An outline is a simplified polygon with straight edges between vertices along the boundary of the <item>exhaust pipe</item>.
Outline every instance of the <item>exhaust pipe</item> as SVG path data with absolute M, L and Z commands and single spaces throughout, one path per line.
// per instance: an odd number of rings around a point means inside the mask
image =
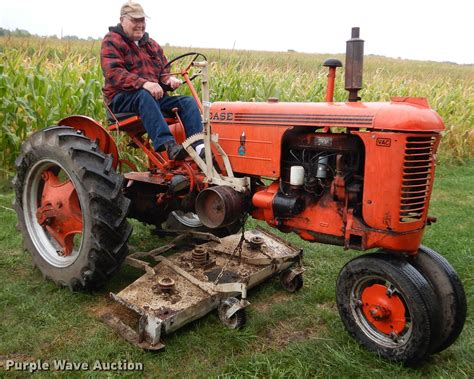
M 345 89 L 350 92 L 348 102 L 355 102 L 361 99 L 358 95 L 358 91 L 362 89 L 363 60 L 364 48 L 364 40 L 359 38 L 360 28 L 355 26 L 352 30 L 351 39 L 347 41 L 346 46 L 345 76 Z

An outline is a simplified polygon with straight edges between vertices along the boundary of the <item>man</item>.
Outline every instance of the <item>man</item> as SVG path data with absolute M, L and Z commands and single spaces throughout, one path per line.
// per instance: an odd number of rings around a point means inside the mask
M 140 117 L 156 151 L 167 151 L 170 160 L 183 160 L 186 155 L 184 148 L 176 143 L 169 129 L 162 112 L 177 107 L 179 115 L 185 127 L 187 137 L 202 131 L 202 121 L 200 112 L 194 98 L 186 96 L 168 96 L 165 89 L 174 90 L 182 84 L 181 80 L 169 75 L 169 68 L 163 68 L 168 62 L 159 44 L 149 37 L 145 31 L 146 25 L 146 15 L 140 4 L 129 1 L 121 7 L 119 25 L 110 28 L 103 40 L 101 48 L 101 64 L 105 80 L 103 91 L 107 102 L 113 113 L 130 112 L 137 113 Z M 203 149 L 203 144 L 199 143 L 196 150 L 199 155 Z

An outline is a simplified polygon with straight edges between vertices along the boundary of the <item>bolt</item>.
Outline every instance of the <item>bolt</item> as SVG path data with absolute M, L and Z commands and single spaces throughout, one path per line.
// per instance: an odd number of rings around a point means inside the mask
M 393 286 L 390 286 L 387 288 L 386 295 L 390 298 L 395 294 L 396 290 Z
M 369 312 L 373 318 L 377 321 L 381 321 L 385 320 L 389 318 L 391 313 L 390 310 L 387 309 L 378 305 L 371 305 Z
M 399 340 L 399 335 L 397 333 L 393 332 L 392 331 L 389 335 L 390 339 L 391 339 L 395 342 L 398 342 Z

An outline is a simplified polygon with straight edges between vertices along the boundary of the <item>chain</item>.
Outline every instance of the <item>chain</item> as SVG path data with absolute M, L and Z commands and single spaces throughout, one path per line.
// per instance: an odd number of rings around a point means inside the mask
M 214 282 L 214 285 L 217 285 L 219 281 L 222 277 L 230 261 L 234 255 L 238 252 L 239 258 L 239 263 L 241 262 L 243 241 L 244 243 L 245 239 L 245 226 L 246 220 L 248 216 L 246 215 L 241 218 L 241 229 L 242 231 L 240 239 L 238 243 L 229 257 L 226 261 L 221 270 L 219 274 Z

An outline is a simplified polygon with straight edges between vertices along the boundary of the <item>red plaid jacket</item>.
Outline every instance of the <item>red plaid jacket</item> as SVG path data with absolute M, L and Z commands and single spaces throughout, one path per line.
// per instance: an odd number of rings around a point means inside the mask
M 141 40 L 138 42 L 138 46 L 126 36 L 120 24 L 114 27 L 110 27 L 102 42 L 100 58 L 101 58 L 101 65 L 105 80 L 105 84 L 103 88 L 103 92 L 107 102 L 110 103 L 115 95 L 119 92 L 124 91 L 133 91 L 141 88 L 145 82 L 149 81 L 156 82 L 161 82 L 163 78 L 160 75 L 167 72 L 169 73 L 169 69 L 165 70 L 163 68 L 168 62 L 160 45 L 145 33 Z

